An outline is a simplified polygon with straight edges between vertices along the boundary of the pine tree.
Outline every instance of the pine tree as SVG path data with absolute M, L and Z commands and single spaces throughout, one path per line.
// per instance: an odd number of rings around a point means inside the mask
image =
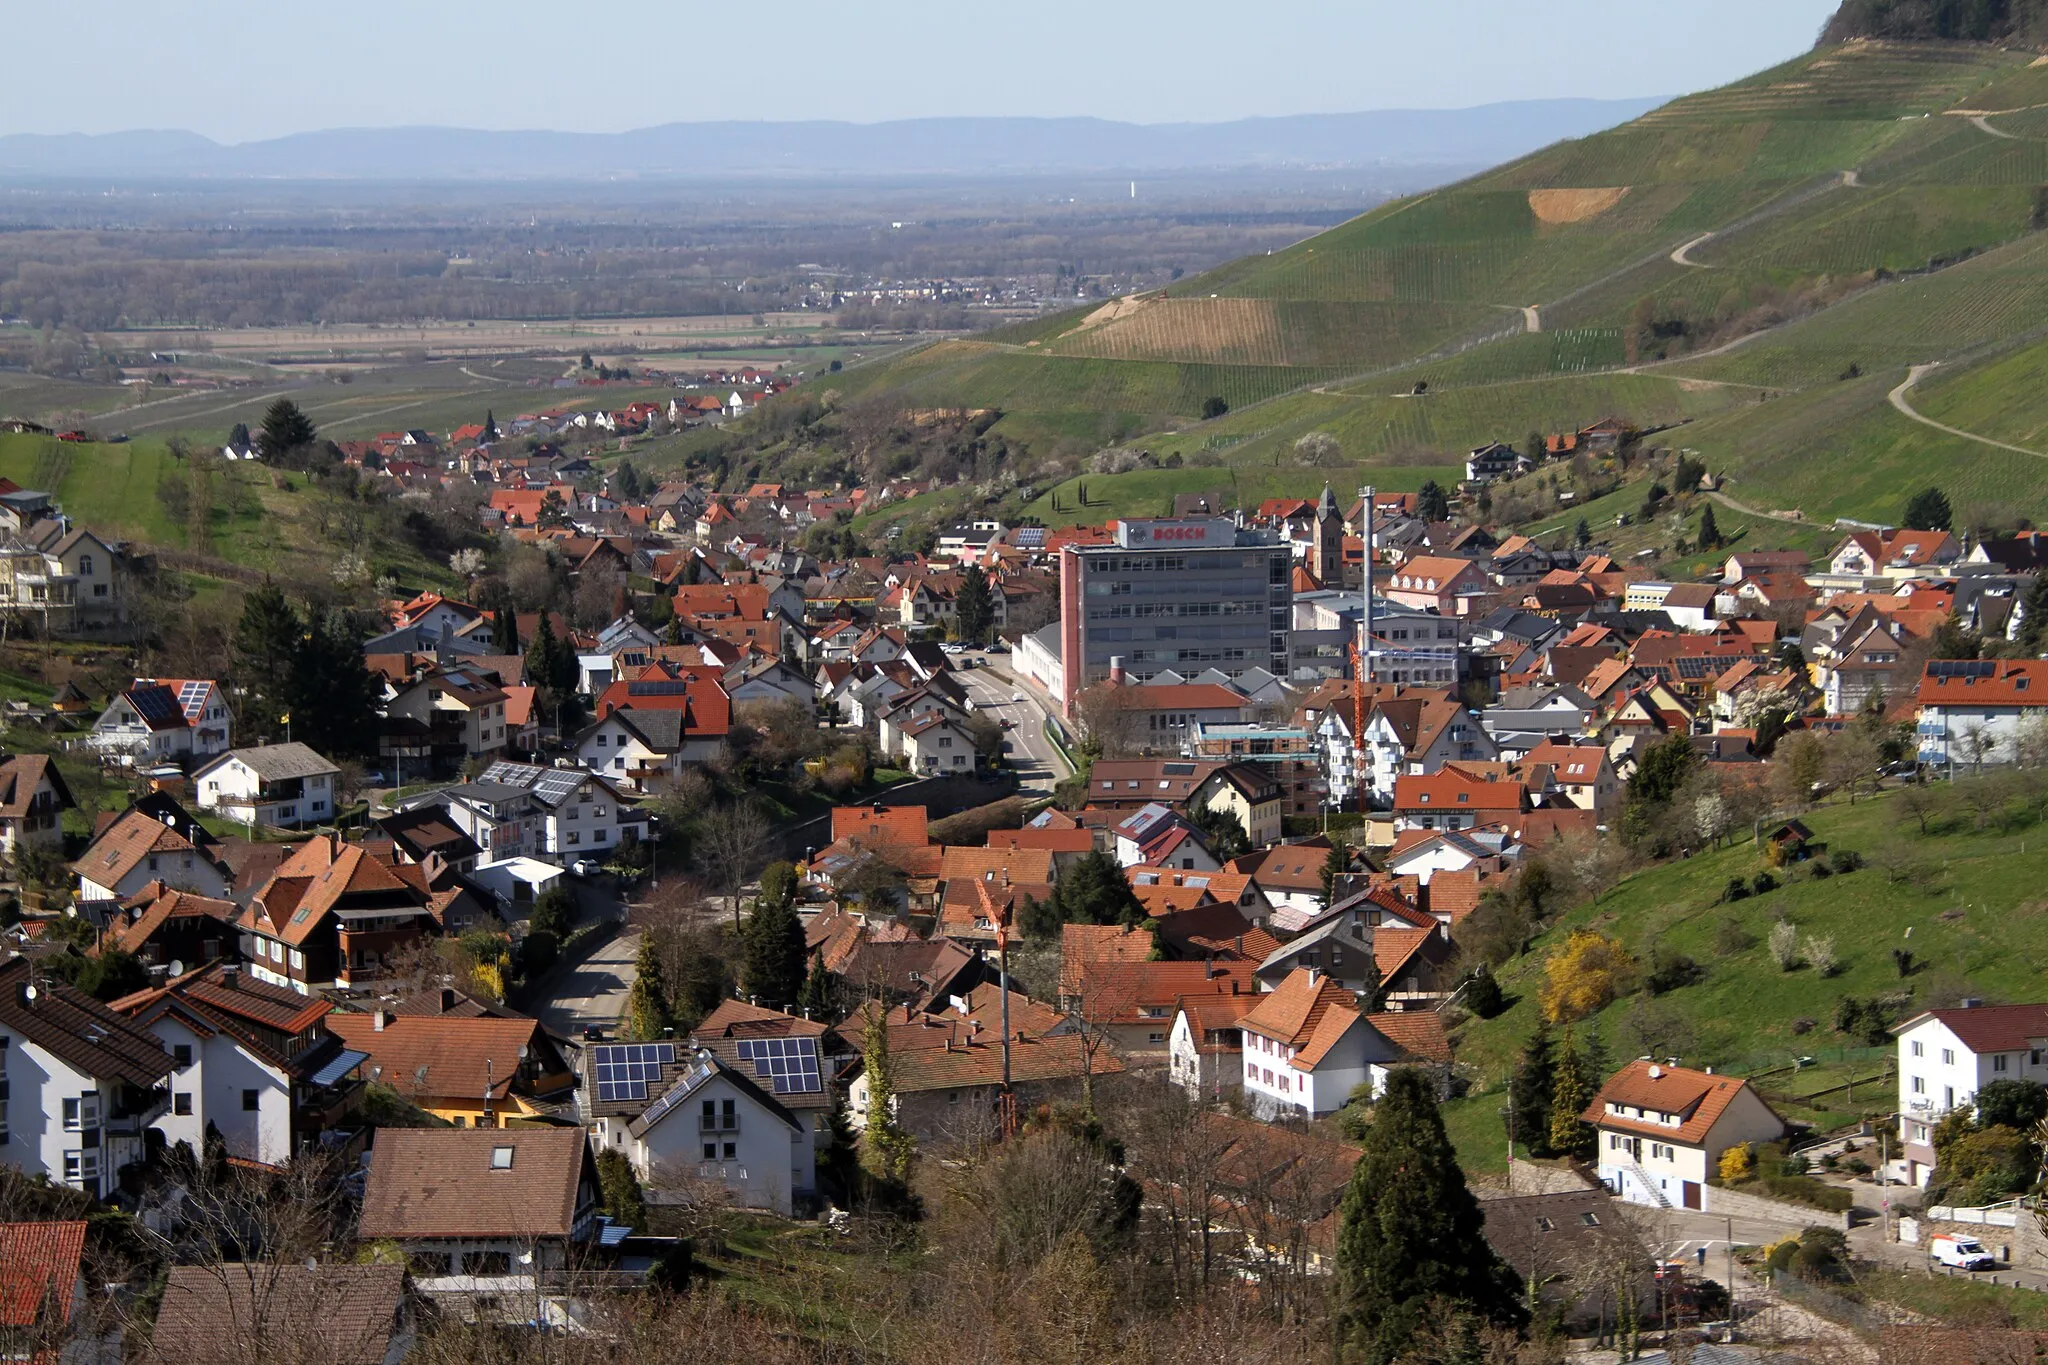
M 265 462 L 275 464 L 285 461 L 317 440 L 317 427 L 292 400 L 280 398 L 266 410 L 257 438 L 258 449 Z
M 1577 1046 L 1572 1029 L 1568 1025 L 1557 1044 L 1549 1132 L 1549 1145 L 1556 1153 L 1583 1158 L 1595 1155 L 1593 1140 L 1597 1134 L 1579 1117 L 1593 1097 L 1595 1086 L 1585 1069 L 1585 1058 Z
M 1709 505 L 1702 510 L 1697 543 L 1699 549 L 1708 551 L 1717 549 L 1724 543 L 1717 524 L 1713 507 Z
M 646 1040 L 659 1039 L 670 1022 L 671 1006 L 659 958 L 655 950 L 652 934 L 643 933 L 636 961 L 636 976 L 628 995 L 625 1016 L 626 1032 L 634 1039 Z
M 803 927 L 791 901 L 763 897 L 757 904 L 745 927 L 742 971 L 744 988 L 762 1008 L 783 1009 L 794 1005 L 805 985 L 806 950 Z
M 2028 657 L 2038 656 L 2048 645 L 2048 573 L 2038 573 L 2022 600 L 2021 622 L 2018 643 Z
M 859 1145 L 861 1166 L 871 1180 L 884 1185 L 900 1186 L 906 1181 L 914 1151 L 913 1141 L 899 1126 L 895 1115 L 892 1070 L 885 1009 L 872 1001 L 865 1008 L 863 1039 L 863 1069 L 867 1084 L 866 1118 Z
M 1904 524 L 1908 529 L 1925 531 L 1950 530 L 1952 523 L 1952 507 L 1944 492 L 1938 488 L 1930 487 L 1914 495 L 1908 503 L 1904 513 Z
M 1344 884 L 1342 880 L 1349 872 L 1349 849 L 1340 839 L 1334 842 L 1330 851 L 1326 856 L 1320 875 L 1323 905 L 1326 910 L 1335 904 Z
M 244 695 L 241 723 L 243 733 L 252 737 L 270 735 L 287 701 L 294 662 L 301 645 L 302 623 L 279 587 L 267 578 L 247 596 L 231 645 L 232 678 Z
M 1448 494 L 1434 479 L 1425 481 L 1417 495 L 1416 516 L 1427 522 L 1441 522 L 1449 519 L 1450 509 Z
M 494 615 L 493 627 L 494 651 L 501 655 L 512 655 L 521 653 L 519 647 L 516 614 L 508 602 L 500 605 Z
M 963 575 L 956 602 L 958 637 L 964 642 L 985 643 L 994 618 L 993 598 L 987 575 L 979 565 L 970 565 Z
M 292 719 L 293 737 L 330 757 L 361 757 L 375 752 L 381 688 L 368 670 L 352 630 L 342 618 L 321 617 L 308 622 L 293 651 L 283 699 Z
M 822 950 L 812 954 L 810 969 L 797 1002 L 799 1011 L 807 1019 L 827 1023 L 835 1022 L 834 994 L 835 988 L 834 974 L 826 967 Z
M 1339 1338 L 1342 1357 L 1359 1365 L 1385 1365 L 1404 1357 L 1415 1341 L 1463 1317 L 1513 1327 L 1525 1320 L 1518 1277 L 1500 1260 L 1483 1236 L 1484 1221 L 1447 1138 L 1429 1075 L 1405 1066 L 1391 1072 L 1342 1202 L 1337 1243 Z
M 1577 521 L 1573 535 L 1574 546 L 1582 551 L 1590 547 L 1592 538 L 1588 520 L 1582 516 Z
M 500 439 L 500 433 L 494 419 L 494 414 L 491 409 L 487 409 L 487 414 L 482 433 L 479 439 L 479 443 L 488 445 L 494 443 Z
M 1522 1057 L 1509 1081 L 1508 1114 L 1509 1137 L 1526 1145 L 1533 1155 L 1548 1152 L 1555 1074 L 1555 1063 L 1552 1042 L 1547 1026 L 1540 1023 L 1525 1045 Z

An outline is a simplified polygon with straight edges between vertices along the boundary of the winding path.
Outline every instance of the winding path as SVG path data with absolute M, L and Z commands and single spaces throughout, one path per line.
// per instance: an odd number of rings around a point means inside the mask
M 1905 380 L 1889 392 L 1889 401 L 1894 408 L 1911 420 L 1949 435 L 2014 453 L 2048 459 L 2048 454 L 1999 441 L 1938 422 L 1925 416 L 1912 407 L 1906 396 L 1926 372 L 1940 367 L 1937 362 L 1911 366 Z
M 1532 334 L 1541 333 L 1543 329 L 1539 306 L 1525 306 L 1522 310 L 1524 315 L 1527 332 Z
M 1688 254 L 1694 249 L 1703 245 L 1718 235 L 1716 232 L 1707 232 L 1684 244 L 1673 251 L 1669 258 L 1674 264 L 1697 269 L 1710 269 L 1714 267 L 1691 260 Z
M 2007 140 L 2024 140 L 2017 135 L 1997 128 L 1990 124 L 1986 115 L 1975 115 L 1969 120 L 1980 130 L 1994 137 Z
M 1787 514 L 1770 512 L 1747 505 L 1719 491 L 1714 491 L 1707 494 L 1710 499 L 1731 510 L 1752 517 L 1771 520 L 1793 525 L 1806 526 L 1814 524 L 1805 519 Z

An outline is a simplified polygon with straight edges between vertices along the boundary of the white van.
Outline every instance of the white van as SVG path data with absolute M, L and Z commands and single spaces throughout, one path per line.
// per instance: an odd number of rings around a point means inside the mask
M 1971 1236 L 1945 1234 L 1934 1237 L 1929 1244 L 1930 1259 L 1942 1265 L 1970 1270 L 1995 1269 L 1999 1263 L 1978 1240 Z

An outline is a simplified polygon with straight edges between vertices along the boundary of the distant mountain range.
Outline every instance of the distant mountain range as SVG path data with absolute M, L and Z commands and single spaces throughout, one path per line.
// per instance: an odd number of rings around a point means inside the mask
M 184 131 L 0 136 L 0 175 L 152 180 L 200 178 L 361 179 L 551 179 L 629 176 L 1016 174 L 1089 171 L 1143 173 L 1234 168 L 1360 168 L 1425 165 L 1488 166 L 1566 138 L 1580 137 L 1637 117 L 1661 101 L 1559 99 L 1500 103 L 1458 110 L 1392 110 L 1254 119 L 1208 124 L 1133 124 L 1090 118 L 936 118 L 865 124 L 820 121 L 679 123 L 615 134 L 475 130 L 437 127 L 328 130 L 230 146 Z

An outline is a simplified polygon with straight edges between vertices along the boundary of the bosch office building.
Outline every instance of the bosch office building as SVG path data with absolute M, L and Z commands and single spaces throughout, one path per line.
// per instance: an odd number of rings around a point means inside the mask
M 1291 547 L 1277 533 L 1244 529 L 1227 518 L 1185 520 L 1123 520 L 1116 524 L 1114 544 L 1063 547 L 1061 562 L 1061 648 L 1063 703 L 1069 712 L 1078 693 L 1109 675 L 1112 658 L 1122 659 L 1127 680 L 1143 684 L 1168 671 L 1185 681 L 1214 668 L 1233 679 L 1257 668 L 1284 679 L 1288 674 L 1292 600 Z

